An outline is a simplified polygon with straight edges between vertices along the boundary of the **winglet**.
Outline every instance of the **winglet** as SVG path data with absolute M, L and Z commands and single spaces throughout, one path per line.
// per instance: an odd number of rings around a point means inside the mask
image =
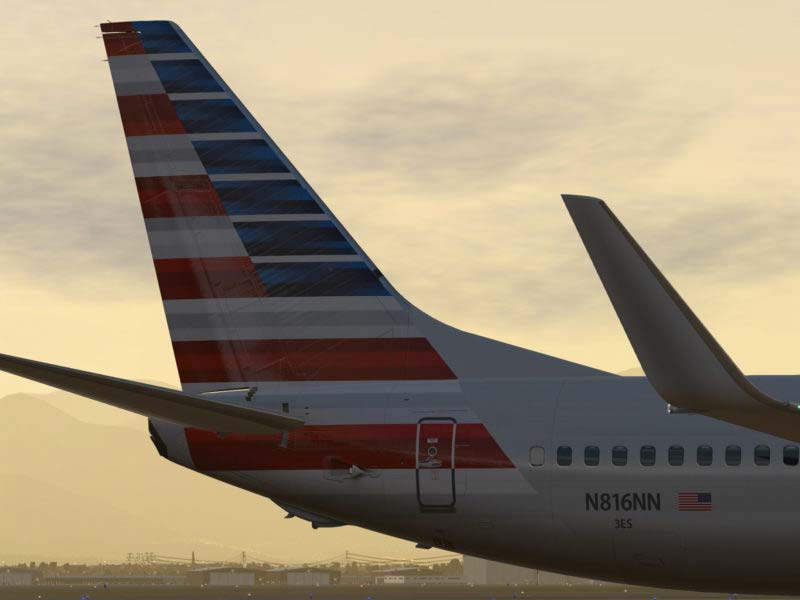
M 666 402 L 685 411 L 698 412 L 750 427 L 734 414 L 748 412 L 765 407 L 799 412 L 797 405 L 777 400 L 758 389 L 749 381 L 622 224 L 602 200 L 588 196 L 562 195 L 563 199 L 645 373 L 654 387 Z

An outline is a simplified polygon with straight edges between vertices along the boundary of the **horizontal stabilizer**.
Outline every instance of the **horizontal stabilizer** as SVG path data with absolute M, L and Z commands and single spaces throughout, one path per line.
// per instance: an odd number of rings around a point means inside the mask
M 0 354 L 0 370 L 143 415 L 184 425 L 222 433 L 267 434 L 292 430 L 304 425 L 302 420 L 285 415 L 239 405 L 232 405 L 170 389 L 102 375 L 12 356 Z
M 645 373 L 652 385 L 674 412 L 696 412 L 777 436 L 800 441 L 800 408 L 795 404 L 775 399 L 757 388 L 749 381 L 602 200 L 583 196 L 564 195 L 563 199 Z

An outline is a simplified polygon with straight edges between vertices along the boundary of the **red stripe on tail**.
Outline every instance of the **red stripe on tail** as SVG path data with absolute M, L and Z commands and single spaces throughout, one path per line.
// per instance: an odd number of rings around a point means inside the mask
M 134 136 L 172 134 L 182 134 L 186 132 L 167 94 L 152 94 L 147 95 L 118 96 L 117 100 L 126 137 Z
M 388 380 L 436 380 L 455 379 L 455 375 L 425 338 L 389 338 L 371 339 L 352 338 L 346 339 L 235 340 L 193 341 L 172 342 L 182 383 L 245 381 L 365 381 Z
M 145 54 L 144 48 L 139 37 L 136 33 L 113 33 L 104 35 L 103 39 L 108 57 L 130 55 Z
M 117 33 L 121 32 L 130 33 L 135 33 L 136 31 L 134 27 L 132 22 L 107 22 L 100 25 L 101 32 L 106 33 Z
M 155 259 L 154 261 L 157 278 L 163 300 L 264 297 L 267 293 L 249 257 Z
M 143 213 L 145 218 L 159 218 L 205 216 L 221 216 L 227 214 L 208 176 L 204 175 L 193 175 L 189 176 L 157 177 L 140 177 L 135 179 Z

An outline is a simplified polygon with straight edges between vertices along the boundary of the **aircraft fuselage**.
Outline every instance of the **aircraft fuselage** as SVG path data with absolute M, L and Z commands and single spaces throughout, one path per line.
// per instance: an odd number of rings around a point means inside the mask
M 306 420 L 306 426 L 285 436 L 227 436 L 157 424 L 171 459 L 211 476 L 309 513 L 428 545 L 525 566 L 595 578 L 639 584 L 730 592 L 763 591 L 790 593 L 800 590 L 800 577 L 793 552 L 800 529 L 795 513 L 800 500 L 796 444 L 698 415 L 669 413 L 645 378 L 589 378 L 458 382 L 452 390 L 426 394 L 390 392 L 360 395 L 353 407 L 332 395 L 256 398 L 265 408 L 283 407 Z M 798 377 L 757 377 L 752 380 L 778 397 L 791 395 L 800 383 Z M 566 461 L 566 448 L 571 448 L 571 465 L 557 463 Z

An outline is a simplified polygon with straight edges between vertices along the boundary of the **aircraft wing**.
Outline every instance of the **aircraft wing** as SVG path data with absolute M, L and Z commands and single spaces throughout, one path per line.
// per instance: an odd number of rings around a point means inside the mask
M 293 430 L 303 425 L 304 421 L 290 416 L 241 405 L 234 405 L 174 390 L 12 356 L 0 354 L 0 370 L 143 415 L 173 422 L 182 425 L 223 433 L 266 434 Z
M 652 385 L 669 406 L 671 412 L 690 412 L 702 414 L 761 432 L 800 442 L 800 406 L 774 398 L 754 386 L 745 376 L 603 201 L 592 197 L 564 195 L 563 199 L 645 373 Z

